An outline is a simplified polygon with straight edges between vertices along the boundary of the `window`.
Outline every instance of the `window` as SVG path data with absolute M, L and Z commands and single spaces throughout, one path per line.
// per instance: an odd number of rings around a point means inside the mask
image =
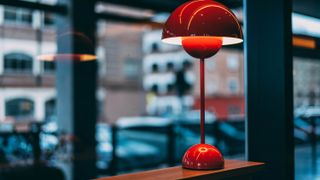
M 229 79 L 228 84 L 228 88 L 230 93 L 234 94 L 238 92 L 238 87 L 239 89 L 238 84 L 238 83 L 237 79 L 233 78 L 231 79 Z
M 54 24 L 54 19 L 55 21 L 54 16 L 54 14 L 46 12 L 44 14 L 44 25 L 47 26 L 53 26 Z
M 235 55 L 229 55 L 227 58 L 227 65 L 228 69 L 233 70 L 237 70 L 239 67 L 239 60 L 237 56 Z
M 56 109 L 56 99 L 51 99 L 45 102 L 45 121 L 50 121 L 55 120 L 57 114 Z
M 16 72 L 23 73 L 31 73 L 32 71 L 32 67 L 33 61 L 32 57 L 26 54 L 20 53 L 11 53 L 4 56 L 4 71 L 7 73 L 18 73 Z
M 159 51 L 159 47 L 157 43 L 152 43 L 152 47 L 151 52 L 158 52 Z
M 211 70 L 213 70 L 215 67 L 216 61 L 212 59 L 208 59 L 210 60 L 206 61 L 206 69 Z
M 139 74 L 139 62 L 135 60 L 131 59 L 127 59 L 125 62 L 124 71 L 125 76 L 128 78 L 136 78 Z
M 158 64 L 152 64 L 152 67 L 151 68 L 153 73 L 157 73 L 159 71 L 159 67 Z
M 49 72 L 50 73 L 54 72 L 54 71 L 56 67 L 56 65 L 54 61 L 44 61 L 43 64 L 44 72 Z
M 174 90 L 174 84 L 170 83 L 171 84 L 167 84 L 167 92 L 173 92 Z
M 174 71 L 174 66 L 173 62 L 168 62 L 166 65 L 168 73 L 169 72 Z
M 184 60 L 182 64 L 184 70 L 186 70 L 192 67 L 192 63 L 188 60 Z
M 211 81 L 205 82 L 207 83 L 205 89 L 206 89 L 206 93 L 208 93 L 210 95 L 215 94 L 217 92 L 218 88 L 217 83 L 213 80 L 209 80 Z
M 25 119 L 32 118 L 34 114 L 34 103 L 32 100 L 24 98 L 18 98 L 16 99 L 10 100 L 5 103 L 5 115 L 8 116 L 13 117 L 18 120 Z
M 30 10 L 19 8 L 9 7 L 5 7 L 4 12 L 4 22 L 6 23 L 18 25 L 24 24 L 22 25 L 31 25 L 32 23 L 32 11 Z
M 152 84 L 151 91 L 156 94 L 159 92 L 159 86 L 157 84 L 154 84 L 153 86 Z
M 241 114 L 241 110 L 239 106 L 235 105 L 230 105 L 228 108 L 228 116 L 240 115 Z

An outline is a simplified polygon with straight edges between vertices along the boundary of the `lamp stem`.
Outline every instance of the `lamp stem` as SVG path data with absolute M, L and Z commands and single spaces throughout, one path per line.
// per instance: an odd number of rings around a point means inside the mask
M 200 61 L 200 126 L 201 144 L 205 144 L 205 65 L 204 58 L 201 58 Z

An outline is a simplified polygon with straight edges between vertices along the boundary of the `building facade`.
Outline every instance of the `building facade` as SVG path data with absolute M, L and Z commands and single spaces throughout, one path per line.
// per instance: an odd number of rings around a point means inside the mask
M 191 93 L 195 78 L 192 69 L 194 59 L 184 52 L 182 48 L 178 46 L 167 45 L 161 42 L 161 30 L 153 30 L 145 33 L 143 39 L 143 50 L 145 54 L 143 61 L 144 80 L 143 81 L 144 89 L 148 92 L 147 97 L 147 113 L 151 115 L 155 115 L 178 114 L 186 110 L 190 110 L 193 105 L 193 98 Z
M 129 116 L 140 116 L 145 113 L 145 93 L 142 86 L 142 60 L 143 56 L 142 47 L 142 33 L 146 30 L 144 26 L 136 25 L 131 25 L 119 23 L 114 23 L 98 22 L 98 51 L 97 53 L 99 61 L 100 74 L 100 88 L 104 89 L 106 96 L 102 101 L 103 106 L 103 114 L 105 121 L 112 123 L 119 119 L 120 117 Z
M 206 65 L 205 72 L 205 81 L 206 85 L 205 89 L 206 97 L 206 109 L 212 112 L 220 119 L 227 119 L 244 116 L 244 69 L 243 54 L 241 49 L 222 48 L 216 55 L 206 60 L 205 61 Z M 200 90 L 199 83 L 197 83 L 194 92 L 195 99 L 196 99 L 194 107 L 199 109 L 200 105 L 199 98 L 200 94 Z M 199 75 L 199 63 L 197 62 L 194 67 L 194 71 Z M 197 76 L 197 82 L 199 81 L 199 76 Z
M 54 118 L 54 114 L 55 98 L 56 94 L 54 86 L 54 63 L 46 62 L 37 60 L 37 55 L 48 52 L 56 52 L 55 34 L 55 30 L 53 26 L 53 17 L 51 14 L 19 8 L 15 8 L 6 6 L 0 6 L 0 94 L 0 121 L 10 120 L 41 120 Z

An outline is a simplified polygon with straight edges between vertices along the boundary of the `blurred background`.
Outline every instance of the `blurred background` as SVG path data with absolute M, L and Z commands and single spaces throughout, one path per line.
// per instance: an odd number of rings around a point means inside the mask
M 181 47 L 166 45 L 161 42 L 162 26 L 171 11 L 184 1 L 147 1 L 136 3 L 126 0 L 119 1 L 105 0 L 94 4 L 96 20 L 94 31 L 95 53 L 97 57 L 97 68 L 95 102 L 96 109 L 95 130 L 94 164 L 96 177 L 112 175 L 178 165 L 186 149 L 199 141 L 199 66 L 198 61 L 185 53 Z M 57 62 L 40 61 L 37 57 L 42 54 L 58 52 L 57 38 L 60 27 L 57 22 L 64 12 L 62 3 L 57 0 L 33 0 L 23 1 L 16 0 L 0 2 L 0 178 L 14 178 L 15 172 L 32 172 L 37 168 L 57 179 L 72 179 L 72 175 L 76 170 L 69 165 L 75 163 L 72 145 L 78 138 L 63 129 L 64 124 L 59 122 L 58 95 L 56 85 L 61 79 L 56 77 Z M 320 132 L 317 128 L 320 111 L 320 56 L 319 49 L 320 27 L 320 15 L 312 12 L 315 1 L 303 1 L 295 0 L 292 16 L 294 96 L 294 135 L 296 147 L 296 178 L 306 177 L 313 179 L 319 176 L 316 159 L 318 155 L 316 150 Z M 243 45 L 225 47 L 215 56 L 206 61 L 206 130 L 207 142 L 218 147 L 226 158 L 245 159 L 245 127 L 244 66 Z M 243 24 L 243 4 L 241 0 L 232 1 L 222 0 L 235 14 Z M 84 128 L 79 133 L 86 133 Z M 86 21 L 86 17 L 82 17 L 82 21 Z

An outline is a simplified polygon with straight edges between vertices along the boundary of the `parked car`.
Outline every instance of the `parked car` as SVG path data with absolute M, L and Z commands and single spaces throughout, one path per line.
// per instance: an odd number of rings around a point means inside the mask
M 165 134 L 162 133 L 172 121 L 166 118 L 152 117 L 124 117 L 119 119 L 118 119 L 115 125 L 117 130 L 117 141 L 116 150 L 117 166 L 116 164 L 118 170 L 126 170 L 138 168 L 141 168 L 152 165 L 162 163 L 166 160 L 166 151 L 163 150 L 166 144 Z M 96 137 L 98 142 L 97 151 L 98 157 L 97 166 L 103 169 L 108 168 L 111 162 L 112 158 L 112 151 L 116 148 L 112 146 L 112 140 L 111 133 L 112 129 L 109 124 L 97 124 L 97 132 Z
M 320 117 L 320 106 L 302 106 L 300 107 L 295 109 L 294 112 L 295 117 L 307 117 L 305 118 L 312 117 Z

